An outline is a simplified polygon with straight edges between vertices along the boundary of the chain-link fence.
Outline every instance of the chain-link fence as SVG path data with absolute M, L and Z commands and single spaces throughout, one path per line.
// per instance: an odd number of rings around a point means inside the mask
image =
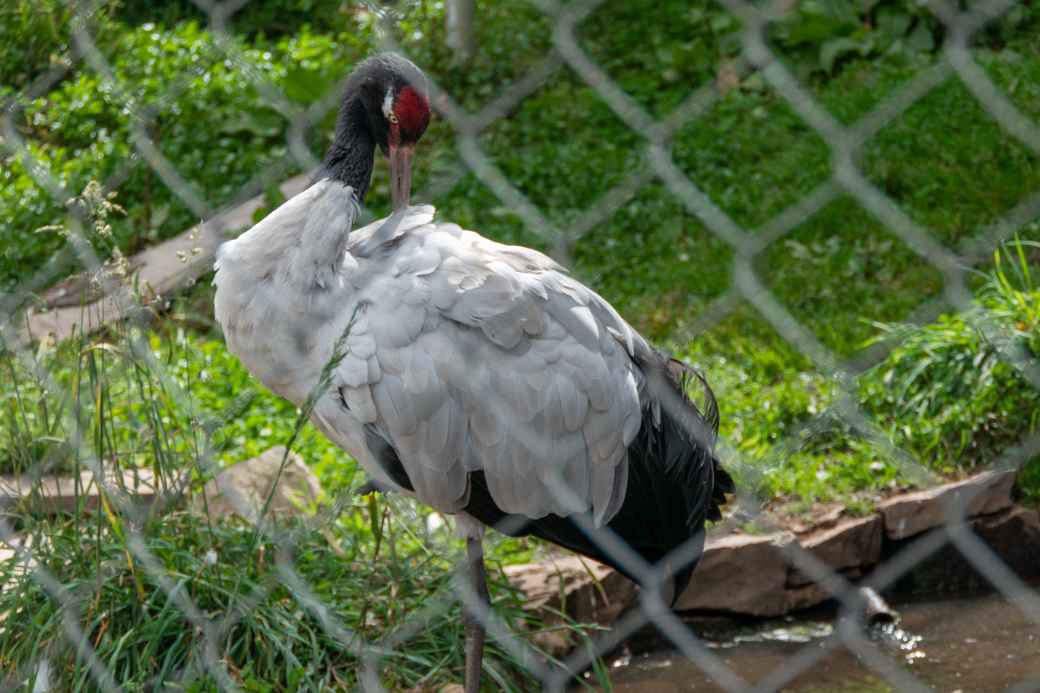
M 431 75 L 430 96 L 438 117 L 450 125 L 462 168 L 435 177 L 414 195 L 419 202 L 433 200 L 470 172 L 567 266 L 572 248 L 656 180 L 700 223 L 732 251 L 732 282 L 674 341 L 689 341 L 730 316 L 745 301 L 822 374 L 842 388 L 831 411 L 896 461 L 905 477 L 928 482 L 938 478 L 910 452 L 901 449 L 859 405 L 852 378 L 864 368 L 859 358 L 846 359 L 829 348 L 780 301 L 755 268 L 756 260 L 820 210 L 841 196 L 849 196 L 942 277 L 942 297 L 918 310 L 922 322 L 948 307 L 964 311 L 977 307 L 970 285 L 970 259 L 987 255 L 1040 215 L 1040 189 L 958 247 L 951 250 L 899 206 L 863 172 L 862 152 L 875 135 L 945 81 L 959 80 L 1002 130 L 1040 157 L 1040 131 L 975 61 L 971 45 L 978 31 L 1016 6 L 1009 0 L 959 6 L 936 0 L 927 8 L 944 27 L 945 40 L 935 60 L 850 125 L 837 120 L 767 41 L 767 28 L 791 8 L 732 0 L 720 4 L 742 26 L 740 55 L 732 67 L 741 78 L 756 73 L 829 148 L 832 173 L 809 193 L 755 229 L 745 228 L 729 215 L 673 160 L 672 138 L 711 109 L 724 95 L 715 81 L 698 87 L 674 110 L 658 119 L 627 93 L 588 54 L 577 37 L 577 27 L 601 5 L 596 1 L 562 3 L 540 0 L 535 4 L 553 26 L 550 52 L 530 72 L 513 83 L 500 85 L 498 95 L 476 113 L 465 110 Z M 640 140 L 641 164 L 566 225 L 554 222 L 514 184 L 482 146 L 482 135 L 566 67 L 579 77 Z M 493 611 L 483 613 L 492 640 L 534 673 L 546 690 L 563 690 L 602 656 L 648 623 L 725 691 L 782 689 L 835 649 L 845 647 L 896 690 L 928 690 L 928 685 L 866 635 L 859 618 L 863 598 L 857 585 L 794 542 L 784 551 L 789 564 L 823 587 L 840 606 L 842 626 L 819 647 L 816 642 L 755 683 L 746 680 L 691 631 L 652 588 L 610 628 L 559 662 L 547 660 Z M 328 636 L 362 663 L 358 679 L 364 690 L 379 690 L 387 657 L 453 604 L 451 599 L 434 599 L 387 637 L 372 642 L 336 615 L 335 605 L 325 603 L 294 564 L 293 539 L 269 523 L 258 522 L 257 545 L 263 536 L 281 545 L 268 583 L 236 603 L 232 611 L 214 614 L 193 601 L 190 588 L 175 580 L 141 534 L 142 510 L 95 452 L 86 446 L 76 454 L 104 488 L 105 512 L 125 516 L 127 557 L 154 580 L 195 629 L 197 660 L 221 690 L 243 690 L 240 672 L 230 669 L 224 650 L 226 634 L 277 586 L 288 587 L 301 609 L 317 620 Z M 869 585 L 882 591 L 949 545 L 1039 626 L 1040 595 L 1026 584 L 972 531 L 967 515 L 970 494 L 948 504 L 944 525 L 913 541 L 871 571 Z M 74 25 L 75 67 L 62 66 L 32 83 L 21 96 L 32 98 L 45 94 L 69 69 L 93 70 L 103 88 L 120 93 L 133 117 L 132 150 L 200 219 L 214 216 L 213 205 L 165 157 L 150 125 L 161 104 L 143 103 L 115 77 L 89 31 L 89 15 L 98 9 L 84 2 Z M 218 50 L 248 84 L 262 93 L 289 122 L 288 167 L 312 170 L 321 164 L 308 142 L 309 133 L 338 105 L 342 83 L 305 108 L 295 103 L 241 57 L 227 30 L 242 2 L 205 5 Z M 16 514 L 3 520 L 2 534 L 16 549 L 15 559 L 61 608 L 65 641 L 88 671 L 91 685 L 103 690 L 122 690 L 119 675 L 95 654 L 95 645 L 79 615 L 83 600 L 33 555 L 37 547 L 16 540 Z M 83 232 L 94 220 L 78 206 L 70 206 L 68 239 L 79 265 L 105 278 L 109 299 L 90 309 L 131 317 L 155 298 L 129 284 L 93 251 Z M 38 371 L 34 345 L 23 338 L 23 296 L 41 289 L 53 275 L 52 266 L 25 281 L 0 303 L 6 311 L 2 337 L 17 359 L 57 391 L 64 387 L 55 374 Z M 40 161 L 18 123 L 20 98 L 9 99 L 1 134 L 9 156 L 18 158 L 40 187 L 62 203 L 82 199 Z M 670 562 L 650 566 L 619 538 L 597 534 L 600 549 L 650 586 L 658 583 Z M 143 333 L 136 332 L 128 345 L 189 409 L 209 416 L 157 358 Z M 1034 434 L 1005 449 L 993 466 L 1015 470 L 1040 452 L 1040 437 Z M 999 355 L 1034 386 L 1040 388 L 1040 371 L 1030 353 L 1008 350 Z M 725 467 L 741 467 L 738 449 L 723 438 L 719 450 Z M 170 102 L 185 95 L 194 74 L 165 87 Z M 57 413 L 85 442 L 76 406 Z M 380 33 L 383 48 L 407 54 L 389 27 Z M 475 594 L 458 578 L 454 594 L 480 611 Z M 670 556 L 674 564 L 700 549 L 700 536 Z M 738 488 L 741 507 L 756 513 L 760 502 Z M 251 191 L 277 180 L 286 169 L 266 171 Z M 657 393 L 666 409 L 681 406 L 666 387 Z M 199 243 L 202 266 L 210 263 L 214 242 Z M 118 190 L 124 171 L 116 171 L 105 183 L 105 190 Z M 167 492 L 182 491 L 187 480 L 164 481 Z M 1001 329 L 983 314 L 977 326 L 981 331 Z M 199 465 L 214 467 L 209 450 L 202 450 Z M 345 496 L 329 512 L 355 501 Z M 311 412 L 304 404 L 301 421 Z

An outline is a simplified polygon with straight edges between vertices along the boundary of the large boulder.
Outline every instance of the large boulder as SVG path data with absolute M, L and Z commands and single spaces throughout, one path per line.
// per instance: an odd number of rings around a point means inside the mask
M 318 501 L 321 495 L 321 489 L 317 477 L 310 471 L 297 454 L 290 452 L 284 468 L 279 472 L 285 453 L 285 447 L 277 446 L 252 459 L 232 465 L 222 471 L 204 487 L 203 493 L 195 496 L 193 504 L 196 509 L 220 517 L 236 513 L 255 523 L 277 479 L 277 484 L 268 508 L 268 517 L 294 516 L 308 513 Z

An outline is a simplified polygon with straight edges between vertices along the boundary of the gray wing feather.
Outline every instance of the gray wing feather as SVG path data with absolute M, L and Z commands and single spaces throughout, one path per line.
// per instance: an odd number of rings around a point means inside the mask
M 584 422 L 588 411 L 588 398 L 586 394 L 578 389 L 571 378 L 561 375 L 556 381 L 556 388 L 560 401 L 562 419 L 567 430 L 573 432 L 578 431 Z
M 591 510 L 596 523 L 608 522 L 623 501 L 627 472 L 627 449 L 641 425 L 642 374 L 631 358 L 634 349 L 649 348 L 601 297 L 566 275 L 552 260 L 534 251 L 497 244 L 451 224 L 431 224 L 425 207 L 414 213 L 397 215 L 391 229 L 365 227 L 347 245 L 358 265 L 351 279 L 360 300 L 370 303 L 357 344 L 337 371 L 346 405 L 366 417 L 375 409 L 375 423 L 396 451 L 419 499 L 445 512 L 459 511 L 468 500 L 468 472 L 483 470 L 493 499 L 504 511 L 536 518 L 551 513 L 564 515 Z
M 367 383 L 362 387 L 340 387 L 340 394 L 350 412 L 363 424 L 376 423 L 379 415 L 370 388 Z

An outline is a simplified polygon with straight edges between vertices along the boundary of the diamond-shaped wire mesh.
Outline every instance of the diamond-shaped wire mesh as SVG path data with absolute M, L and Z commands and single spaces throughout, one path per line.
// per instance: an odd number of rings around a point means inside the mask
M 829 413 L 884 453 L 906 478 L 925 485 L 939 477 L 880 428 L 855 395 L 854 376 L 898 346 L 898 336 L 846 360 L 781 300 L 763 272 L 761 259 L 840 198 L 849 198 L 940 278 L 941 289 L 914 314 L 921 323 L 950 308 L 972 315 L 979 332 L 991 339 L 1003 328 L 973 300 L 968 269 L 1040 215 L 1040 189 L 951 249 L 864 173 L 863 152 L 879 133 L 948 80 L 958 80 L 1006 134 L 1035 155 L 1040 155 L 1040 130 L 974 60 L 970 42 L 985 25 L 1016 7 L 1012 0 L 956 6 L 937 0 L 928 7 L 947 35 L 938 58 L 851 123 L 837 119 L 768 41 L 769 26 L 783 17 L 786 8 L 741 0 L 720 0 L 720 7 L 740 24 L 741 53 L 729 67 L 736 80 L 755 74 L 827 148 L 831 172 L 769 218 L 750 225 L 729 214 L 677 160 L 673 145 L 677 134 L 698 124 L 724 96 L 715 82 L 692 86 L 685 100 L 659 115 L 631 95 L 583 47 L 578 27 L 602 7 L 600 0 L 534 3 L 552 32 L 545 55 L 476 110 L 468 109 L 431 77 L 430 100 L 455 141 L 457 160 L 431 177 L 416 199 L 436 199 L 469 175 L 562 264 L 571 264 L 574 248 L 652 186 L 659 186 L 730 255 L 731 283 L 688 320 L 674 342 L 687 342 L 748 307 L 840 391 Z M 95 253 L 84 231 L 97 220 L 76 201 L 83 198 L 39 157 L 19 123 L 26 103 L 49 92 L 70 71 L 91 71 L 103 92 L 124 102 L 131 121 L 127 161 L 105 177 L 101 194 L 118 190 L 134 167 L 148 166 L 196 218 L 209 219 L 219 205 L 171 163 L 153 129 L 157 114 L 189 94 L 212 60 L 227 65 L 246 89 L 256 89 L 288 127 L 285 160 L 243 186 L 243 198 L 273 185 L 291 169 L 311 171 L 321 160 L 312 145 L 315 131 L 337 107 L 344 80 L 306 107 L 290 98 L 246 56 L 228 31 L 244 2 L 200 3 L 216 40 L 198 66 L 163 88 L 160 102 L 149 103 L 139 86 L 116 72 L 96 43 L 89 20 L 102 4 L 73 4 L 73 55 L 5 103 L 1 143 L 53 200 L 69 206 L 67 237 L 77 264 L 100 277 L 110 299 L 90 309 L 133 319 L 163 310 L 166 299 L 133 285 Z M 201 602 L 144 529 L 156 511 L 137 502 L 105 455 L 90 447 L 75 395 L 54 417 L 73 437 L 76 459 L 102 489 L 103 511 L 125 540 L 124 560 L 149 577 L 191 626 L 192 660 L 154 688 L 204 674 L 221 690 L 244 690 L 245 673 L 230 665 L 228 634 L 268 599 L 289 599 L 317 622 L 327 638 L 358 661 L 357 681 L 364 690 L 383 690 L 383 671 L 427 625 L 449 613 L 458 599 L 479 610 L 477 597 L 461 577 L 383 638 L 366 639 L 364 615 L 359 625 L 346 622 L 297 564 L 298 533 L 265 518 L 256 522 L 251 554 L 240 558 L 274 562 L 265 580 L 223 612 Z M 672 565 L 701 551 L 702 534 L 651 566 L 619 537 L 606 534 L 597 546 L 645 584 L 638 604 L 561 661 L 547 658 L 493 609 L 481 614 L 495 645 L 526 667 L 546 690 L 562 690 L 636 631 L 649 625 L 722 690 L 778 690 L 805 673 L 829 653 L 843 646 L 895 690 L 929 690 L 907 667 L 867 636 L 858 615 L 864 606 L 857 584 L 793 541 L 783 546 L 785 560 L 830 595 L 840 608 L 839 626 L 830 638 L 801 650 L 758 681 L 748 681 L 667 607 L 658 588 Z M 604 108 L 634 133 L 636 162 L 609 180 L 592 205 L 563 216 L 545 210 L 512 182 L 504 164 L 488 151 L 488 134 L 563 71 L 569 71 L 592 90 Z M 889 556 L 869 574 L 869 585 L 880 592 L 940 551 L 952 547 L 1032 622 L 1040 624 L 1040 598 L 972 530 L 967 509 L 972 499 L 962 494 L 947 505 L 945 523 Z M 89 688 L 122 691 L 121 675 L 95 654 L 98 624 L 84 622 L 84 587 L 61 584 L 61 568 L 36 557 L 41 546 L 18 538 L 18 513 L 0 519 L 0 538 L 15 548 L 14 562 L 61 608 L 64 646 L 74 648 Z M 219 470 L 209 434 L 236 413 L 208 411 L 167 362 L 160 361 L 144 330 L 133 327 L 115 348 L 130 351 L 167 387 L 165 396 L 201 423 L 193 459 L 198 467 L 179 478 L 159 478 L 156 484 L 172 497 Z M 67 387 L 67 375 L 40 369 L 39 344 L 24 338 L 25 296 L 45 288 L 62 266 L 56 261 L 1 298 L 3 342 L 12 357 L 52 392 Z M 1007 448 L 992 467 L 1015 470 L 1039 453 L 1040 437 L 1033 435 Z M 998 356 L 1035 387 L 1040 388 L 1040 364 L 1025 351 L 1002 350 Z M 394 12 L 374 7 L 380 48 L 409 54 L 397 39 Z M 719 443 L 724 464 L 753 474 L 732 440 Z M 757 515 L 761 509 L 750 489 L 740 488 L 737 495 L 742 511 Z M 664 408 L 682 410 L 676 394 L 650 380 Z M 574 493 L 560 478 L 554 490 L 564 502 Z M 246 516 L 250 503 L 231 492 L 231 502 Z M 326 514 L 332 515 L 356 500 L 344 495 Z M 796 430 L 774 444 L 777 450 L 796 443 Z M 200 242 L 203 264 L 209 264 L 213 248 Z M 265 558 L 265 546 L 277 547 L 276 556 Z M 106 579 L 101 561 L 97 585 Z M 205 237 L 219 240 L 221 228 Z M 303 405 L 300 422 L 311 412 Z

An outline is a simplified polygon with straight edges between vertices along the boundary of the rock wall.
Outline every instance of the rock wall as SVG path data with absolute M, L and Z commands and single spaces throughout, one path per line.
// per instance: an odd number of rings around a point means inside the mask
M 886 499 L 873 515 L 852 518 L 832 515 L 820 526 L 797 532 L 784 530 L 764 535 L 709 533 L 702 560 L 675 608 L 681 612 L 709 612 L 758 617 L 772 617 L 824 603 L 852 582 L 868 575 L 883 559 L 893 555 L 929 531 L 946 531 L 947 522 L 964 517 L 976 536 L 1012 570 L 1025 579 L 1040 578 L 1040 518 L 1037 511 L 1013 505 L 1011 494 L 1016 475 L 1009 471 L 988 471 L 964 480 Z M 532 608 L 550 607 L 564 611 L 575 620 L 609 625 L 620 613 L 636 602 L 637 590 L 616 572 L 595 562 L 572 557 L 506 568 L 507 575 L 528 595 Z M 949 544 L 923 564 L 923 571 L 930 563 L 948 574 L 955 565 L 965 570 L 973 569 L 958 549 Z M 834 573 L 847 580 L 833 580 Z

